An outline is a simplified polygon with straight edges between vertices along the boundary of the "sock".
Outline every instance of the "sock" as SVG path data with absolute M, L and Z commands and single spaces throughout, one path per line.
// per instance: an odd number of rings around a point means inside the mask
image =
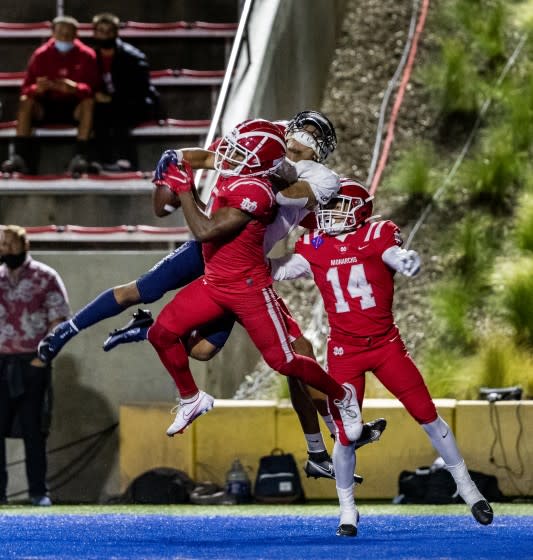
M 87 140 L 83 140 L 77 139 L 76 143 L 75 152 L 76 155 L 81 155 L 85 157 L 87 157 L 89 146 L 89 141 Z
M 355 446 L 353 443 L 347 446 L 342 445 L 338 440 L 335 443 L 333 451 L 333 463 L 335 471 L 335 476 L 338 487 L 343 488 L 351 488 L 353 485 L 356 460 L 355 452 L 354 450 Z
M 463 458 L 457 446 L 453 433 L 447 423 L 439 416 L 438 416 L 436 420 L 427 424 L 423 424 L 422 427 L 425 430 L 429 437 L 433 446 L 443 459 L 446 465 L 456 465 L 462 462 Z
M 353 490 L 353 484 L 347 488 L 336 487 L 340 508 L 340 520 L 339 525 L 352 525 L 357 526 L 357 516 Z
M 309 434 L 304 434 L 307 444 L 307 448 L 308 452 L 313 453 L 327 451 L 321 433 L 317 433 Z
M 336 436 L 336 426 L 333 420 L 333 418 L 331 414 L 326 415 L 322 416 L 322 418 L 328 429 L 331 435 Z
M 127 308 L 117 303 L 112 288 L 102 293 L 74 315 L 72 321 L 78 330 L 82 330 L 105 319 L 119 314 Z
M 456 482 L 458 492 L 467 505 L 471 507 L 477 502 L 485 499 L 471 478 L 463 459 L 460 463 L 452 466 L 448 465 L 446 467 Z

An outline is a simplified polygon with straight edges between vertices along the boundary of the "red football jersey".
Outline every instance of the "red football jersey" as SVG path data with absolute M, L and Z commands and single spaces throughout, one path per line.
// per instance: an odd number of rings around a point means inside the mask
M 394 324 L 392 309 L 394 291 L 393 270 L 383 262 L 382 255 L 385 250 L 393 246 L 402 244 L 398 227 L 392 221 L 377 221 L 365 225 L 355 231 L 337 236 L 319 236 L 314 232 L 302 236 L 296 244 L 295 251 L 308 261 L 324 302 L 330 325 L 332 340 L 337 336 L 348 337 L 365 337 L 385 334 Z
M 205 275 L 208 281 L 219 286 L 237 285 L 239 289 L 247 288 L 260 289 L 272 284 L 269 268 L 265 259 L 263 244 L 266 227 L 275 217 L 277 206 L 270 182 L 264 178 L 254 177 L 220 177 L 211 193 L 206 210 L 209 215 L 224 207 L 236 208 L 254 217 L 241 231 L 229 238 L 203 244 L 203 253 L 205 264 Z

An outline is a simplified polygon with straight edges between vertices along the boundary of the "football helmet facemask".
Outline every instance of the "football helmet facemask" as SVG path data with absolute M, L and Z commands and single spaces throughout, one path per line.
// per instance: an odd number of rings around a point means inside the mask
M 371 217 L 373 210 L 373 198 L 362 184 L 352 179 L 342 177 L 340 181 L 341 185 L 338 194 L 333 197 L 326 205 L 320 205 L 316 211 L 317 228 L 327 234 L 332 235 L 354 230 L 363 225 Z
M 286 143 L 282 132 L 279 127 L 269 121 L 262 119 L 255 119 L 245 121 L 237 126 L 223 137 L 216 149 L 214 167 L 224 176 L 253 176 L 264 175 L 276 169 L 285 158 L 286 152 Z
M 315 154 L 315 161 L 321 163 L 335 150 L 337 143 L 336 133 L 333 125 L 325 115 L 317 111 L 308 110 L 299 113 L 290 120 L 287 126 L 286 135 L 287 140 L 292 137 L 298 142 L 312 149 Z M 316 129 L 312 132 L 306 130 L 306 125 L 311 125 Z

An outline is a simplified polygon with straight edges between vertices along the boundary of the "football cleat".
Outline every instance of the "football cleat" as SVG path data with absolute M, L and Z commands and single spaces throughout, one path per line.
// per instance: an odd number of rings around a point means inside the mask
M 71 320 L 59 324 L 39 342 L 37 352 L 38 358 L 45 363 L 50 363 L 67 342 L 76 335 L 79 331 Z
M 336 536 L 354 537 L 357 536 L 359 519 L 360 517 L 358 509 L 356 507 L 355 514 L 355 524 L 345 523 L 341 523 L 338 527 L 336 531 Z
M 121 344 L 146 340 L 148 328 L 152 325 L 154 321 L 149 310 L 138 309 L 133 315 L 132 319 L 123 327 L 116 329 L 110 333 L 103 345 L 103 350 L 107 352 Z
M 308 453 L 308 459 L 304 466 L 304 471 L 308 478 L 312 477 L 316 479 L 321 478 L 335 479 L 335 473 L 333 464 L 331 458 L 327 452 L 323 450 L 323 452 Z M 354 474 L 354 483 L 362 485 L 363 479 L 360 475 Z
M 383 418 L 379 418 L 364 424 L 362 430 L 361 435 L 355 443 L 355 450 L 365 445 L 379 440 L 381 436 L 387 425 L 387 420 Z
M 485 500 L 480 500 L 474 504 L 471 508 L 472 514 L 477 522 L 483 525 L 488 525 L 492 523 L 493 519 L 493 512 L 492 508 L 489 503 Z
M 363 425 L 355 388 L 350 383 L 345 383 L 341 385 L 344 388 L 346 393 L 344 399 L 335 399 L 333 404 L 337 405 L 347 439 L 352 442 L 356 442 L 361 435 Z
M 176 417 L 174 421 L 169 427 L 166 432 L 169 437 L 172 437 L 176 434 L 181 433 L 199 416 L 203 415 L 213 408 L 214 404 L 214 398 L 203 391 L 199 391 L 194 401 L 190 402 L 185 402 L 181 399 L 179 405 L 172 410 L 177 409 Z
M 337 528 L 336 532 L 336 536 L 340 536 L 353 537 L 357 536 L 357 527 L 353 525 L 347 524 L 342 524 Z

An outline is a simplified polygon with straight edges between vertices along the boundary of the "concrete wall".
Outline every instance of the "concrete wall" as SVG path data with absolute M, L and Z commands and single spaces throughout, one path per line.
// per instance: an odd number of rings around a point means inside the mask
M 210 480 L 222 485 L 233 458 L 238 457 L 249 470 L 251 481 L 255 480 L 259 458 L 277 447 L 294 454 L 297 463 L 303 467 L 306 459 L 305 442 L 295 414 L 290 406 L 268 401 L 238 401 L 216 400 L 214 409 L 194 422 L 184 434 L 170 439 L 161 435 L 167 423 L 169 403 L 132 403 L 120 409 L 120 464 L 121 486 L 124 491 L 134 478 L 148 469 L 165 466 L 183 470 L 197 481 Z M 501 490 L 506 496 L 533 495 L 533 441 L 528 431 L 533 424 L 533 401 L 497 403 L 492 410 L 498 417 L 509 470 L 496 466 L 504 461 L 501 450 L 496 447 L 495 462 L 490 461 L 490 450 L 494 435 L 489 418 L 491 409 L 485 401 L 457 401 L 450 399 L 436 399 L 435 403 L 441 415 L 454 430 L 459 446 L 470 469 L 497 476 Z M 364 477 L 364 483 L 356 488 L 356 496 L 362 499 L 392 499 L 398 492 L 398 479 L 400 472 L 431 464 L 437 456 L 423 430 L 411 419 L 399 401 L 387 399 L 366 399 L 365 404 L 365 420 L 384 417 L 388 420 L 388 426 L 379 442 L 366 446 L 357 453 L 357 472 Z M 306 496 L 310 499 L 336 499 L 334 481 L 309 479 L 300 470 Z M 523 426 L 521 437 L 518 417 Z M 328 434 L 324 432 L 325 441 L 330 442 Z
M 275 119 L 288 118 L 301 110 L 320 107 L 327 76 L 342 22 L 345 0 L 256 0 L 248 29 L 249 58 L 244 50 L 241 56 L 224 116 L 222 130 L 226 131 L 236 123 L 250 117 L 261 117 Z

